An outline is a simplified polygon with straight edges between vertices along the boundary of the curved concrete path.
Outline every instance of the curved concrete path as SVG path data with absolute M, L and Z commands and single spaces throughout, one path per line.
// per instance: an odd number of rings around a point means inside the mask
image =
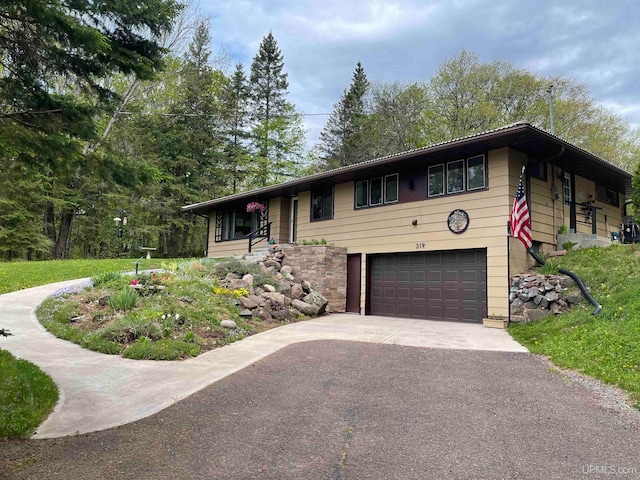
M 9 329 L 13 336 L 0 339 L 0 347 L 38 365 L 56 381 L 60 391 L 60 400 L 54 411 L 38 429 L 33 438 L 53 438 L 102 430 L 134 421 L 153 414 L 221 379 L 293 343 L 315 340 L 330 339 L 452 349 L 527 352 L 525 348 L 513 340 L 506 331 L 486 328 L 480 325 L 342 314 L 334 314 L 273 329 L 181 362 L 131 360 L 89 351 L 67 341 L 61 340 L 49 333 L 38 323 L 34 311 L 42 300 L 60 288 L 78 284 L 79 279 L 19 291 L 0 296 L 0 326 Z

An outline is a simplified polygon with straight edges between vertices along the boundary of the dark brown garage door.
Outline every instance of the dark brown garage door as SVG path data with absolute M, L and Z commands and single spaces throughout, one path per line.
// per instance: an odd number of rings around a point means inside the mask
M 371 314 L 378 315 L 424 319 L 481 322 L 487 313 L 486 264 L 486 250 L 482 249 L 449 251 L 405 253 L 372 255 L 367 258 L 370 275 L 369 301 Z

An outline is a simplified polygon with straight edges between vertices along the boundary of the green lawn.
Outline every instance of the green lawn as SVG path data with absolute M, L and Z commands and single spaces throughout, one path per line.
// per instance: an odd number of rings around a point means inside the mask
M 97 260 L 89 259 L 53 261 L 13 262 L 0 263 L 0 294 L 61 281 L 94 276 L 101 273 L 116 271 L 135 271 L 134 258 L 125 259 L 103 259 Z M 167 263 L 173 261 L 168 259 L 154 259 L 149 260 L 143 259 L 139 269 L 146 269 L 156 267 L 160 267 L 162 263 Z
M 508 329 L 513 337 L 533 352 L 545 355 L 557 366 L 574 369 L 629 391 L 636 406 L 640 409 L 640 294 L 640 249 L 630 245 L 614 245 L 608 248 L 594 248 L 571 251 L 566 256 L 554 261 L 558 265 L 579 275 L 597 301 L 603 305 L 603 312 L 595 316 L 591 314 L 593 307 L 587 303 L 559 316 L 552 316 L 540 321 L 526 324 L 514 324 Z
M 19 438 L 29 436 L 38 426 L 54 407 L 58 399 L 58 389 L 52 379 L 35 365 L 25 360 L 18 360 L 8 352 L 0 349 L 0 411 L 0 441 L 7 438 Z

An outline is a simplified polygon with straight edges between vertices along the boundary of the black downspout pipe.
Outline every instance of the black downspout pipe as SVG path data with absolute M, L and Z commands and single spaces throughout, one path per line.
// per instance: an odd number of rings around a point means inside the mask
M 585 298 L 596 308 L 592 313 L 592 315 L 596 315 L 602 312 L 602 305 L 597 302 L 591 294 L 590 294 L 581 280 L 576 274 L 570 271 L 558 267 L 558 272 L 562 274 L 567 275 L 574 280 L 580 289 Z M 541 258 L 534 252 L 530 249 L 528 249 L 527 252 L 537 263 L 541 265 L 545 265 L 545 261 Z

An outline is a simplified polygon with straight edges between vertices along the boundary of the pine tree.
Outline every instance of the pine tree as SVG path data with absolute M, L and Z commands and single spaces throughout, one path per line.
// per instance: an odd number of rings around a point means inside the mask
M 366 159 L 366 151 L 362 144 L 362 126 L 366 115 L 364 103 L 364 98 L 369 87 L 369 83 L 361 63 L 357 62 L 349 90 L 344 91 L 339 102 L 335 104 L 331 115 L 320 136 L 321 143 L 320 148 L 323 154 L 322 159 L 327 169 L 336 168 L 357 163 Z
M 250 82 L 253 120 L 252 139 L 256 155 L 254 162 L 256 167 L 254 175 L 255 186 L 260 186 L 284 180 L 292 174 L 296 160 L 302 151 L 304 134 L 300 115 L 295 112 L 295 107 L 286 100 L 288 85 L 287 74 L 283 72 L 284 63 L 282 54 L 271 31 L 262 41 L 258 52 L 254 58 L 251 67 Z
M 249 157 L 247 146 L 249 135 L 247 130 L 248 116 L 248 107 L 250 92 L 248 81 L 242 64 L 238 63 L 234 72 L 223 94 L 224 112 L 226 127 L 227 144 L 225 148 L 228 160 L 227 168 L 232 177 L 232 192 L 236 193 L 240 185 L 240 178 L 246 172 L 246 168 Z

